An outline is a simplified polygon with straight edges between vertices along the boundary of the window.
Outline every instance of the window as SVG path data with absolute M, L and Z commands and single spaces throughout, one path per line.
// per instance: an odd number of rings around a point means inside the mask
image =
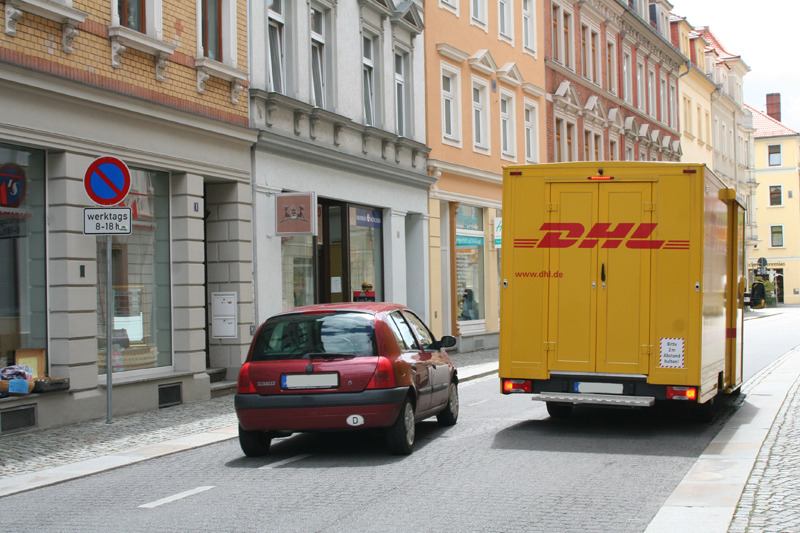
M 606 65 L 607 69 L 606 76 L 606 89 L 612 93 L 616 93 L 616 59 L 615 46 L 613 43 L 609 42 L 606 47 Z
M 769 206 L 783 206 L 782 197 L 782 185 L 769 185 Z
M 408 92 L 409 86 L 406 76 L 407 76 L 409 54 L 405 52 L 395 52 L 395 73 L 394 77 L 396 106 L 396 132 L 400 137 L 408 136 L 408 124 L 410 115 L 408 102 L 409 98 Z
M 782 162 L 781 153 L 781 145 L 768 145 L 768 166 L 781 166 Z
M 442 99 L 442 134 L 445 140 L 459 141 L 461 137 L 460 128 L 460 116 L 461 114 L 459 96 L 459 75 L 458 71 L 446 69 L 443 65 L 442 72 L 442 85 L 441 89 Z
M 667 104 L 668 100 L 667 85 L 666 79 L 662 78 L 660 81 L 660 92 L 659 96 L 660 102 L 660 113 L 658 119 L 662 122 L 667 123 L 668 119 Z
M 202 0 L 202 34 L 203 52 L 204 56 L 218 61 L 222 61 L 222 34 L 220 26 L 222 17 L 221 10 L 222 0 Z
M 655 72 L 652 70 L 648 70 L 648 94 L 647 111 L 651 116 L 655 116 L 657 108 L 656 103 L 656 91 Z
M 784 246 L 783 229 L 783 225 L 775 225 L 770 227 L 770 242 L 771 247 L 781 248 Z
M 118 0 L 117 4 L 120 21 L 120 25 L 140 32 L 145 33 L 146 29 L 146 22 L 145 18 L 146 8 L 146 0 Z M 204 20 L 205 18 L 207 0 L 203 0 L 203 6 Z
M 375 79 L 375 56 L 377 52 L 376 41 L 374 37 L 370 35 L 362 35 L 362 71 L 363 95 L 364 117 L 365 125 L 372 126 L 376 125 L 376 113 L 378 108 L 376 100 Z
M 630 53 L 626 52 L 623 53 L 623 80 L 624 84 L 623 89 L 624 92 L 623 97 L 628 103 L 632 103 L 633 99 L 632 88 L 632 82 L 631 59 Z
M 312 66 L 312 102 L 316 107 L 325 108 L 325 103 L 327 67 L 327 52 L 326 48 L 327 20 L 327 13 L 316 7 L 310 7 L 310 14 Z
M 456 224 L 457 316 L 460 321 L 485 319 L 484 284 L 484 264 L 483 208 L 465 205 L 459 205 L 456 214 Z
M 46 152 L 33 149 L 0 144 L 0 168 L 4 169 L 0 177 L 0 283 L 0 322 L 3 326 L 0 344 L 0 368 L 14 365 L 16 349 L 47 348 L 48 338 L 47 330 L 46 269 L 47 265 L 46 236 L 48 231 L 45 195 L 46 183 L 45 174 Z
M 131 235 L 113 235 L 112 243 L 113 279 L 108 281 L 106 274 L 106 238 L 99 238 L 96 245 L 97 261 L 97 360 L 99 374 L 106 374 L 106 334 L 107 284 L 111 282 L 113 290 L 112 312 L 114 330 L 125 330 L 127 336 L 115 342 L 112 373 L 172 366 L 170 278 L 170 263 L 167 259 L 170 254 L 170 175 L 163 172 L 131 168 L 131 190 L 126 203 L 128 207 L 135 207 Z
M 553 59 L 567 67 L 572 67 L 571 57 L 572 49 L 572 35 L 571 14 L 566 12 L 562 7 L 557 4 L 553 3 L 551 12 L 552 34 Z
M 524 110 L 524 123 L 525 145 L 525 159 L 527 163 L 538 163 L 539 159 L 538 152 L 538 110 L 536 104 L 531 102 L 526 102 Z
M 583 73 L 584 78 L 588 79 L 599 84 L 599 75 L 598 42 L 599 36 L 597 32 L 584 24 L 581 29 L 581 54 Z
M 536 9 L 535 4 L 537 0 L 522 0 L 522 20 L 523 42 L 524 48 L 536 54 L 536 18 L 535 20 Z
M 500 36 L 507 38 L 511 38 L 513 34 L 513 23 L 511 19 L 512 4 L 511 0 L 498 0 L 498 29 Z
M 555 144 L 556 158 L 556 162 L 570 162 L 574 160 L 574 147 L 575 125 L 560 118 L 555 118 L 555 128 L 556 140 Z
M 483 81 L 473 80 L 472 91 L 473 131 L 473 141 L 474 147 L 484 150 L 488 150 L 490 146 L 489 142 L 488 117 L 488 87 Z
M 645 86 L 644 63 L 637 63 L 637 70 L 636 74 L 637 78 L 637 108 L 644 111 L 646 109 L 645 94 Z
M 283 0 L 270 0 L 269 4 L 268 21 L 269 56 L 270 58 L 270 82 L 272 91 L 280 93 L 285 93 L 285 20 L 283 12 L 284 4 Z
M 602 137 L 601 135 L 588 130 L 584 130 L 584 161 L 598 161 L 602 160 Z
M 481 26 L 485 26 L 487 22 L 487 0 L 471 0 L 471 18 L 473 23 L 477 23 Z
M 501 95 L 500 102 L 500 123 L 501 145 L 501 154 L 508 157 L 514 157 L 516 152 L 515 147 L 516 142 L 515 135 L 515 109 L 513 96 L 507 95 Z
M 684 96 L 683 100 L 684 108 L 684 130 L 687 134 L 692 135 L 693 131 L 692 124 L 692 117 L 691 112 L 692 102 L 690 98 Z
M 618 158 L 618 144 L 615 140 L 610 140 L 609 145 L 609 155 L 608 159 L 612 161 L 617 160 Z

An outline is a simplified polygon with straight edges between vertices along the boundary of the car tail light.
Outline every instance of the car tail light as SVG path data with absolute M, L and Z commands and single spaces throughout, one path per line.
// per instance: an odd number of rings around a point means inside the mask
M 379 357 L 376 370 L 370 382 L 367 387 L 369 389 L 377 389 L 394 388 L 396 384 L 393 365 L 389 359 L 385 357 Z
M 667 386 L 666 391 L 666 395 L 667 399 L 684 400 L 689 400 L 693 401 L 697 400 L 697 389 L 694 387 L 685 387 Z
M 237 393 L 248 394 L 257 393 L 257 391 L 253 385 L 250 379 L 249 369 L 250 363 L 246 362 L 242 367 L 239 373 L 237 387 Z
M 515 393 L 532 393 L 532 385 L 531 381 L 527 380 L 504 379 L 502 383 L 502 391 L 504 394 Z

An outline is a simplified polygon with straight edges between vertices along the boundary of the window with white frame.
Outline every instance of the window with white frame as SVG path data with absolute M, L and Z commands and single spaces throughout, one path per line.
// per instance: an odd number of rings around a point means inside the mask
M 634 147 L 633 142 L 629 140 L 630 141 L 626 141 L 625 158 L 626 161 L 633 161 L 634 159 Z
M 573 44 L 572 33 L 572 16 L 570 12 L 555 2 L 553 2 L 551 11 L 552 39 L 553 59 L 556 61 L 569 68 L 573 68 L 572 59 L 572 48 Z
M 285 82 L 286 84 L 285 61 L 286 53 L 285 46 L 286 42 L 285 35 L 285 29 L 286 21 L 284 12 L 286 7 L 286 0 L 270 0 L 268 12 L 268 36 L 270 71 L 270 86 L 272 91 L 280 93 L 286 94 Z
M 644 111 L 646 109 L 645 102 L 645 76 L 644 72 L 645 70 L 644 63 L 641 62 L 637 62 L 636 80 L 637 82 L 637 108 Z
M 460 119 L 461 115 L 460 94 L 460 70 L 443 63 L 441 69 L 442 120 L 442 131 L 443 141 L 460 142 L 461 136 Z
M 509 158 L 514 158 L 516 153 L 515 101 L 513 95 L 501 92 L 500 101 L 500 132 L 501 152 L 502 156 Z
M 705 139 L 703 130 L 702 113 L 700 104 L 696 104 L 697 124 L 697 136 L 700 141 L 702 141 Z
M 490 148 L 489 131 L 488 85 L 485 81 L 478 78 L 473 78 L 472 87 L 472 107 L 473 129 L 473 142 L 474 148 L 486 151 Z
M 784 247 L 784 225 L 770 225 L 770 246 L 776 248 L 780 248 Z
M 536 36 L 536 0 L 521 0 L 522 4 L 522 21 L 523 43 L 523 47 L 527 50 L 535 54 L 537 49 Z
M 329 10 L 319 5 L 312 5 L 310 12 L 311 46 L 312 102 L 316 107 L 324 108 L 326 104 L 327 85 L 326 80 L 329 68 L 329 51 L 326 46 L 326 40 L 328 32 L 329 20 Z
M 221 26 L 222 20 L 222 0 L 201 0 L 202 8 L 201 25 L 202 23 L 202 34 L 203 56 L 218 61 L 222 61 L 222 30 Z M 139 1 L 120 0 L 120 3 L 131 5 L 140 5 L 144 3 L 143 0 Z M 142 12 L 140 17 L 144 18 L 144 12 Z M 133 29 L 142 29 L 129 26 Z
M 509 40 L 513 38 L 513 21 L 512 17 L 513 7 L 513 0 L 498 0 L 498 31 L 500 37 Z
M 596 131 L 589 129 L 585 129 L 583 138 L 584 144 L 584 161 L 599 161 L 603 159 L 602 135 Z
M 648 70 L 648 100 L 647 111 L 651 116 L 655 116 L 657 108 L 656 95 L 656 86 L 655 70 Z
M 618 142 L 613 139 L 609 141 L 609 154 L 608 159 L 612 161 L 617 160 L 619 159 L 618 152 Z
M 377 97 L 378 92 L 375 85 L 376 81 L 379 77 L 376 73 L 376 65 L 380 65 L 380 60 L 376 61 L 378 50 L 377 41 L 376 37 L 365 32 L 362 36 L 362 82 L 364 117 L 364 124 L 370 126 L 375 126 L 377 123 L 378 104 Z
M 120 25 L 143 33 L 147 33 L 145 23 L 147 16 L 147 4 L 146 0 L 117 0 L 117 6 Z M 201 7 L 205 26 L 206 12 L 212 8 L 214 3 L 218 4 L 220 0 L 212 1 L 202 0 Z M 157 14 L 151 13 L 150 17 Z M 212 4 L 207 7 L 207 3 Z
M 487 23 L 488 0 L 470 0 L 471 8 L 471 20 L 473 24 L 476 24 L 482 27 L 486 27 Z
M 555 158 L 556 162 L 570 162 L 575 160 L 575 139 L 576 125 L 572 122 L 560 117 L 555 117 Z
M 440 0 L 439 5 L 443 8 L 456 14 L 458 14 L 459 6 L 459 0 Z
M 767 149 L 768 161 L 768 166 L 782 166 L 781 148 L 781 144 L 776 145 L 768 145 Z
M 659 96 L 660 102 L 660 116 L 657 118 L 664 123 L 668 123 L 668 98 L 667 83 L 666 78 L 662 77 L 660 81 L 660 92 Z
M 587 25 L 581 25 L 581 56 L 583 77 L 596 83 L 599 83 L 599 76 L 600 64 L 598 54 L 599 33 Z
M 669 92 L 670 120 L 669 122 L 671 127 L 676 128 L 677 126 L 677 91 L 676 86 L 674 83 L 670 85 Z
M 691 111 L 692 101 L 690 97 L 684 96 L 683 99 L 683 110 L 684 128 L 684 132 L 692 136 L 692 124 Z
M 782 185 L 769 185 L 769 206 L 772 207 L 783 206 Z
M 627 50 L 623 52 L 623 84 L 624 82 L 623 91 L 623 99 L 627 102 L 633 104 L 632 75 L 631 53 Z
M 610 92 L 616 94 L 616 76 L 617 72 L 616 67 L 616 45 L 612 42 L 606 42 L 606 65 L 607 69 L 606 74 L 606 89 Z
M 539 142 L 538 127 L 538 107 L 536 103 L 531 101 L 526 100 L 524 107 L 524 124 L 525 146 L 525 159 L 526 163 L 539 163 L 539 155 L 538 146 Z
M 409 137 L 410 123 L 410 116 L 411 116 L 409 103 L 410 97 L 410 84 L 408 79 L 409 61 L 409 52 L 397 49 L 394 55 L 394 76 L 395 96 L 396 118 L 396 132 L 398 136 L 405 137 Z

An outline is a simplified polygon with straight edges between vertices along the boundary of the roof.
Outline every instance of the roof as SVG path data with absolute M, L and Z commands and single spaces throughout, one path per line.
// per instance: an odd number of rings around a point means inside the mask
M 756 138 L 787 136 L 800 135 L 799 133 L 789 128 L 768 115 L 746 104 L 743 106 L 753 114 L 753 125 L 756 130 L 755 135 Z

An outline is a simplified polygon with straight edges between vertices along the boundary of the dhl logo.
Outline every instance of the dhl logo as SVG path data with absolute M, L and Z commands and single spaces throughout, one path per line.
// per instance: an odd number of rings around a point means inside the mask
M 539 230 L 547 233 L 540 239 L 514 239 L 514 248 L 568 248 L 577 244 L 579 248 L 597 248 L 612 249 L 619 248 L 624 242 L 626 248 L 645 250 L 663 249 L 668 250 L 689 250 L 689 240 L 654 240 L 650 238 L 658 223 L 619 223 L 612 229 L 612 223 L 595 223 L 587 233 L 583 225 L 579 223 L 544 223 Z

